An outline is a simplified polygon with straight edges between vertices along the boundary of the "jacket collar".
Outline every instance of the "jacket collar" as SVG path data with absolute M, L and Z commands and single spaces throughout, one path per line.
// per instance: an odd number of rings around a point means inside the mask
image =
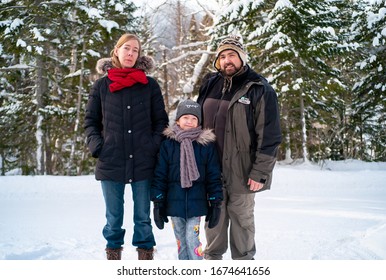
M 215 136 L 215 135 L 211 129 L 203 129 L 201 133 L 196 141 L 201 144 L 204 145 L 206 145 L 210 143 L 211 142 L 215 142 L 216 137 Z M 168 138 L 174 140 L 176 140 L 175 134 L 172 129 L 171 127 L 167 127 L 163 132 L 164 135 Z

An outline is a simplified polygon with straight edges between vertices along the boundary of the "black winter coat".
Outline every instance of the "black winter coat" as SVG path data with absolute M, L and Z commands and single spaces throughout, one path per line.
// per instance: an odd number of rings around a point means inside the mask
M 200 175 L 199 179 L 193 182 L 192 187 L 186 188 L 181 188 L 180 165 L 180 143 L 174 139 L 172 130 L 169 128 L 164 131 L 168 138 L 162 143 L 160 151 L 159 159 L 152 184 L 152 200 L 161 200 L 166 201 L 166 216 L 172 216 L 181 217 L 186 219 L 191 217 L 206 216 L 208 209 L 208 200 L 220 201 L 223 199 L 220 164 L 215 143 L 215 135 L 209 130 L 203 130 L 198 140 L 192 142 L 198 170 Z
M 146 85 L 138 83 L 130 87 L 122 89 L 114 93 L 110 92 L 109 87 L 111 80 L 105 76 L 95 82 L 91 91 L 86 109 L 85 124 L 84 128 L 87 138 L 87 144 L 93 157 L 98 158 L 95 174 L 97 180 L 111 180 L 119 182 L 129 183 L 152 178 L 159 149 L 163 137 L 162 132 L 168 124 L 168 119 L 159 85 L 153 78 L 149 77 Z

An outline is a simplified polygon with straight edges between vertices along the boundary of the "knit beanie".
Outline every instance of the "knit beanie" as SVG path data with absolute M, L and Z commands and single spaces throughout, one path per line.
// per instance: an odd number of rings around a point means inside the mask
M 221 52 L 225 50 L 233 50 L 237 52 L 244 66 L 246 65 L 247 58 L 246 57 L 246 53 L 243 45 L 240 41 L 241 37 L 235 35 L 231 35 L 229 36 L 223 40 L 222 40 L 218 46 L 216 53 L 216 57 L 214 63 L 214 67 L 219 71 L 221 70 L 220 65 L 220 63 L 218 59 Z
M 176 120 L 178 120 L 182 115 L 186 115 L 188 114 L 196 116 L 198 119 L 198 124 L 202 123 L 201 122 L 201 106 L 196 102 L 192 100 L 188 99 L 186 101 L 180 102 L 177 108 L 176 116 Z

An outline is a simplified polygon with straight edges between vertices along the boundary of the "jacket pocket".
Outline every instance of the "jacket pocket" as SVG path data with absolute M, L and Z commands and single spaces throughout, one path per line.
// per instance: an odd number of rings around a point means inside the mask
M 239 178 L 246 179 L 248 178 L 252 165 L 250 158 L 250 154 L 249 151 L 237 151 L 232 161 L 232 168 L 234 168 L 235 173 Z
M 92 157 L 97 158 L 99 157 L 103 148 L 103 139 L 101 136 L 93 135 L 94 136 L 87 137 L 87 145 L 92 156 Z
M 116 141 L 114 136 L 110 135 L 111 136 L 106 136 L 106 138 L 104 140 L 100 153 L 99 157 L 100 159 L 113 158 L 117 155 L 115 155 L 116 145 Z

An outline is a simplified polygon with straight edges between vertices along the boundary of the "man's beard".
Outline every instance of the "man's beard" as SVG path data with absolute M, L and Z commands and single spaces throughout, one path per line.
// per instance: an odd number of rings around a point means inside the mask
M 233 63 L 229 63 L 225 65 L 224 66 L 224 67 L 222 71 L 224 75 L 230 77 L 234 75 L 235 74 L 240 71 L 241 67 L 240 68 L 236 68 L 236 67 Z M 234 66 L 230 68 L 226 68 L 229 66 Z

